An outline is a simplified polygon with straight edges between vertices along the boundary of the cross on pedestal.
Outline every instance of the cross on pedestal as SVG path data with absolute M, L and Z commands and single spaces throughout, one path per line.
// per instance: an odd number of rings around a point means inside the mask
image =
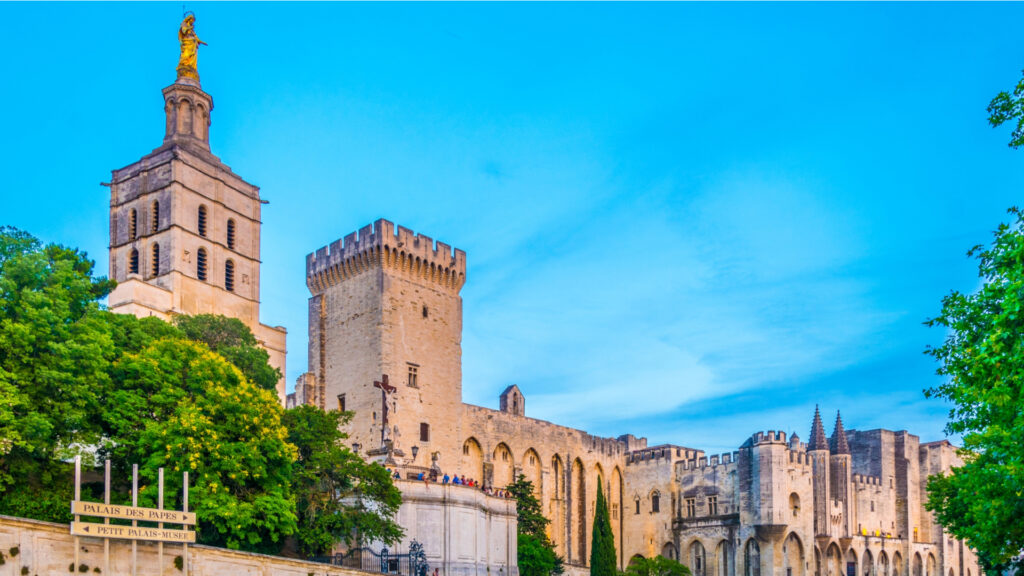
M 382 418 L 381 445 L 384 448 L 387 437 L 388 425 L 388 394 L 396 392 L 397 388 L 389 384 L 389 379 L 387 374 L 383 374 L 381 381 L 375 381 L 373 385 L 381 390 L 382 396 Z

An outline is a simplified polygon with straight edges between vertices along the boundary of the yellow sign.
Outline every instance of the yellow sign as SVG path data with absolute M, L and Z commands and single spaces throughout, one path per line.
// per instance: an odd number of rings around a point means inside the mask
M 179 543 L 195 543 L 195 532 L 187 530 L 178 530 L 98 524 L 97 523 L 71 522 L 71 534 L 75 536 L 83 536 L 105 538 L 115 538 L 133 540 L 144 540 Z
M 197 522 L 195 513 L 172 510 L 163 510 L 80 501 L 72 501 L 72 515 L 79 515 L 112 518 L 186 525 L 193 525 Z

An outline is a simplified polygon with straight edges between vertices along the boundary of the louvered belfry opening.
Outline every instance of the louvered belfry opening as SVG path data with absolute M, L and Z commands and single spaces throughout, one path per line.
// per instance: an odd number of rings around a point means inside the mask
M 160 273 L 160 245 L 156 242 L 152 247 L 152 263 L 151 267 L 153 276 L 158 276 Z
M 207 237 L 207 210 L 205 206 L 200 206 L 198 210 L 198 232 L 200 236 Z
M 225 262 L 225 286 L 226 290 L 230 291 L 234 291 L 234 263 L 231 259 Z
M 207 280 L 207 253 L 204 248 L 200 248 L 197 253 L 197 275 L 198 279 L 203 281 Z

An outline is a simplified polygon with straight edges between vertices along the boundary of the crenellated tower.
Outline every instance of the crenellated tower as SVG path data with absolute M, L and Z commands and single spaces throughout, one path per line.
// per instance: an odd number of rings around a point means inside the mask
M 415 464 L 429 466 L 431 453 L 438 452 L 443 464 L 459 460 L 462 441 L 458 427 L 461 404 L 461 355 L 462 303 L 460 292 L 466 277 L 466 253 L 385 220 L 380 220 L 307 256 L 306 267 L 307 285 L 311 293 L 309 301 L 309 371 L 324 390 L 326 408 L 356 411 L 349 428 L 350 440 L 368 451 L 382 448 L 382 434 L 408 456 L 415 450 L 424 454 Z M 387 427 L 384 431 L 382 390 L 373 386 L 386 374 L 396 390 L 387 396 Z
M 260 235 L 262 203 L 259 188 L 243 180 L 209 150 L 209 130 L 213 99 L 199 86 L 198 75 L 182 75 L 180 66 L 178 81 L 164 89 L 165 133 L 162 145 L 134 163 L 113 172 L 111 180 L 109 274 L 119 284 L 107 299 L 110 311 L 169 319 L 176 314 L 220 314 L 244 321 L 270 355 L 270 362 L 283 373 L 276 390 L 283 403 L 285 388 L 286 330 L 260 323 Z

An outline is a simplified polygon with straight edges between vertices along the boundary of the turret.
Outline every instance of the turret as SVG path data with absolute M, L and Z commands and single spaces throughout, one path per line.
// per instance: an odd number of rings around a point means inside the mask
M 827 439 L 825 435 L 818 406 L 816 406 L 807 450 L 808 456 L 812 464 L 814 527 L 816 535 L 828 534 L 829 518 L 828 510 L 829 494 L 829 448 Z
M 848 443 L 841 419 L 841 415 L 837 412 L 836 422 L 830 442 L 831 453 L 830 458 L 830 486 L 831 498 L 840 506 L 843 515 L 841 533 L 837 536 L 850 536 L 853 523 L 851 516 L 852 508 L 851 504 L 852 498 L 851 470 L 852 460 Z

